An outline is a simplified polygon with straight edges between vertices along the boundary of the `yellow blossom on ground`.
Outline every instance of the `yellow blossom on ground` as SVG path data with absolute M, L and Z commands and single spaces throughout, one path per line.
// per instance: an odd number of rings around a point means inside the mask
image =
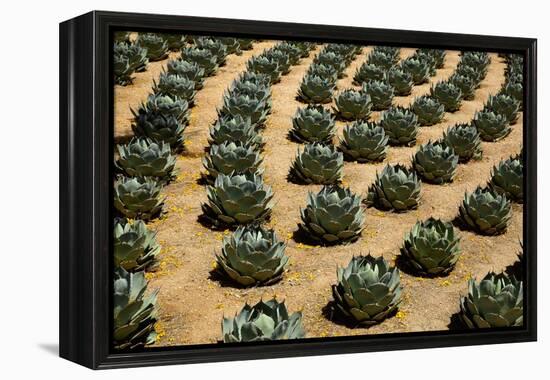
M 443 280 L 445 281 L 441 281 L 440 284 L 442 286 L 450 286 L 451 284 L 452 283 L 448 280 Z
M 396 318 L 400 319 L 401 320 L 405 318 L 406 317 L 406 313 L 405 312 L 400 310 L 396 314 Z

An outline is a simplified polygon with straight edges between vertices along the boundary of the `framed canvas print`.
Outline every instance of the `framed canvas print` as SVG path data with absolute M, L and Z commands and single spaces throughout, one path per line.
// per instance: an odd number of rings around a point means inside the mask
M 536 340 L 536 39 L 452 34 L 94 11 L 60 24 L 60 221 L 60 355 L 90 368 L 105 368 L 528 341 Z

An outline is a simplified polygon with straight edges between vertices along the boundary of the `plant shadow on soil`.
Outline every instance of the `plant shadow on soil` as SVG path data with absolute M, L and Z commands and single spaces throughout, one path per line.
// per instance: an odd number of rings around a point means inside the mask
M 238 283 L 230 280 L 226 277 L 217 269 L 212 269 L 209 273 L 208 279 L 219 284 L 223 288 L 246 289 L 265 288 L 269 288 L 274 285 L 280 282 L 284 278 L 281 277 L 272 282 L 267 283 L 258 285 L 250 286 L 245 286 Z
M 460 312 L 455 312 L 455 313 L 451 315 L 449 324 L 446 326 L 450 329 L 448 330 L 457 331 L 468 331 L 463 322 L 461 321 L 460 316 Z
M 420 273 L 414 268 L 410 265 L 405 256 L 399 254 L 396 258 L 395 263 L 397 268 L 404 273 L 414 277 L 429 278 L 431 279 L 436 278 L 444 278 L 450 276 L 451 270 L 445 273 L 437 274 Z
M 335 301 L 333 300 L 327 303 L 322 309 L 322 313 L 323 317 L 329 321 L 338 325 L 346 327 L 350 329 L 362 329 L 366 330 L 375 325 L 368 326 L 359 324 L 355 321 L 339 312 Z M 390 318 L 394 317 L 397 313 L 397 308 L 386 317 L 386 318 Z

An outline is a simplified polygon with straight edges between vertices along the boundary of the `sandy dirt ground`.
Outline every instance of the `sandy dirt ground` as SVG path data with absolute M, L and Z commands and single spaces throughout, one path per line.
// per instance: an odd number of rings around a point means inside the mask
M 304 105 L 294 99 L 300 82 L 320 47 L 297 65 L 272 88 L 273 110 L 263 134 L 266 144 L 264 155 L 265 180 L 274 190 L 276 204 L 269 224 L 288 245 L 286 253 L 290 256 L 290 267 L 283 280 L 272 286 L 247 289 L 236 288 L 212 278 L 211 272 L 214 266 L 214 252 L 220 249 L 222 237 L 231 231 L 212 231 L 197 222 L 206 195 L 204 186 L 198 184 L 202 167 L 201 162 L 207 142 L 208 128 L 216 118 L 216 108 L 220 105 L 224 91 L 234 78 L 244 70 L 247 59 L 271 46 L 274 42 L 262 42 L 241 56 L 229 56 L 227 65 L 214 76 L 206 80 L 204 89 L 199 92 L 186 135 L 187 152 L 178 159 L 179 176 L 177 180 L 165 188 L 167 214 L 163 218 L 150 224 L 158 233 L 159 240 L 163 247 L 159 271 L 149 274 L 151 288 L 160 288 L 158 303 L 160 307 L 159 338 L 157 345 L 173 345 L 213 343 L 221 338 L 221 317 L 233 315 L 246 302 L 252 303 L 275 296 L 285 301 L 291 311 L 302 310 L 307 337 L 317 337 L 439 330 L 447 330 L 451 317 L 458 309 L 460 296 L 466 292 L 468 278 L 481 278 L 489 271 L 501 271 L 515 262 L 522 231 L 522 205 L 513 204 L 513 216 L 507 234 L 495 237 L 480 236 L 460 230 L 462 255 L 455 269 L 447 277 L 428 279 L 414 277 L 402 272 L 404 299 L 398 315 L 370 328 L 353 328 L 342 323 L 330 313 L 331 285 L 335 283 L 337 266 L 347 265 L 352 256 L 367 253 L 395 262 L 405 234 L 415 222 L 432 216 L 451 221 L 456 215 L 465 191 L 472 190 L 489 179 L 492 166 L 502 159 L 520 151 L 522 139 L 521 115 L 510 136 L 498 143 L 483 143 L 484 159 L 459 166 L 455 181 L 447 186 L 422 184 L 422 202 L 417 210 L 402 214 L 382 212 L 372 208 L 366 210 L 366 228 L 361 238 L 354 244 L 332 247 L 315 247 L 295 242 L 292 238 L 300 218 L 300 207 L 304 207 L 308 191 L 318 192 L 319 185 L 298 185 L 287 182 L 286 175 L 299 145 L 288 140 L 286 136 L 297 108 Z M 441 137 L 444 130 L 458 122 L 468 122 L 483 105 L 489 95 L 497 93 L 503 83 L 505 63 L 495 54 L 491 54 L 492 63 L 473 100 L 464 102 L 460 110 L 453 114 L 447 113 L 442 123 L 420 129 L 417 145 Z M 384 163 L 372 164 L 344 163 L 344 185 L 363 195 L 386 163 L 408 164 L 417 147 L 405 148 L 391 147 Z M 137 81 L 133 86 L 117 90 L 115 123 L 125 124 L 124 110 L 144 98 L 150 86 Z M 415 97 L 429 92 L 430 85 L 451 75 L 459 60 L 459 52 L 449 51 L 443 68 L 426 84 L 415 87 L 411 96 L 395 98 L 394 104 L 407 106 Z M 347 76 L 337 83 L 338 90 L 352 87 L 353 73 L 365 60 L 370 48 L 366 47 L 346 70 Z M 414 49 L 401 49 L 401 58 L 414 54 Z M 339 136 L 344 124 L 339 122 Z

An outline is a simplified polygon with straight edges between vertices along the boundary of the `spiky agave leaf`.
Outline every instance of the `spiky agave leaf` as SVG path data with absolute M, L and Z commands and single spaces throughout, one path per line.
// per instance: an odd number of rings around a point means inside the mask
M 150 344 L 154 343 L 157 335 L 155 331 L 154 326 L 157 320 L 157 310 L 156 299 L 158 291 L 155 291 L 147 295 L 147 281 L 142 271 L 134 273 L 128 272 L 119 266 L 115 271 L 114 277 L 113 318 L 113 334 L 112 336 L 114 349 L 118 351 L 124 351 L 138 349 Z
M 440 122 L 444 119 L 445 113 L 445 107 L 436 99 L 429 96 L 424 95 L 419 97 L 415 99 L 411 107 L 411 111 L 418 117 L 418 121 L 421 126 L 430 126 L 436 124 Z
M 459 162 L 467 162 L 472 159 L 477 160 L 482 157 L 481 139 L 476 127 L 470 124 L 459 123 L 447 129 L 443 135 L 443 139 L 448 146 L 452 147 L 459 158 Z
M 305 208 L 301 210 L 301 222 L 299 225 L 300 230 L 312 239 L 328 245 L 335 244 L 343 244 L 355 241 L 359 238 L 364 228 L 364 213 L 361 206 L 361 197 L 355 194 L 348 188 L 333 185 L 329 186 L 324 186 L 318 194 L 308 193 L 307 204 Z
M 346 159 L 361 162 L 359 163 L 370 162 L 376 162 L 384 160 L 386 156 L 388 147 L 388 139 L 383 128 L 376 123 L 368 122 L 355 122 L 344 127 L 343 137 L 340 141 L 340 147 Z
M 407 264 L 417 273 L 423 275 L 444 275 L 450 272 L 454 267 L 460 256 L 461 251 L 459 245 L 460 237 L 455 233 L 453 224 L 431 217 L 424 221 L 418 221 L 413 227 L 409 233 L 405 235 L 404 243 L 401 249 L 401 254 L 405 259 Z
M 164 198 L 160 194 L 162 187 L 157 181 L 151 178 L 130 177 L 119 176 L 115 182 L 114 187 L 114 206 L 121 214 L 128 218 L 135 219 L 150 220 L 158 216 L 162 210 L 164 202 Z
M 271 214 L 273 203 L 272 201 L 273 193 L 270 186 L 265 185 L 262 178 L 256 174 L 250 175 L 229 175 L 219 174 L 216 179 L 213 186 L 208 186 L 207 190 L 208 202 L 203 204 L 202 208 L 204 215 L 214 226 L 227 225 L 244 225 L 262 221 L 268 218 Z
M 488 328 L 499 328 L 523 325 L 523 282 L 517 280 L 512 275 L 510 277 L 503 273 L 497 274 L 490 272 L 478 283 L 473 279 L 468 280 L 468 294 L 460 299 L 460 317 L 465 326 L 471 329 Z
M 517 156 L 501 161 L 492 168 L 492 175 L 488 185 L 496 192 L 505 195 L 507 199 L 520 203 L 523 203 L 523 160 Z
M 381 173 L 377 172 L 375 181 L 369 188 L 365 203 L 369 206 L 373 206 L 383 210 L 392 210 L 396 212 L 403 212 L 408 210 L 417 208 L 421 197 L 421 182 L 419 181 L 415 171 L 401 165 L 397 164 L 395 165 L 386 165 L 383 169 Z
M 343 157 L 342 153 L 337 151 L 332 145 L 325 145 L 317 143 L 310 143 L 305 145 L 303 152 L 299 149 L 292 165 L 290 169 L 289 176 L 294 182 L 310 184 L 310 183 L 323 184 L 333 184 L 341 181 L 343 174 Z
M 293 127 L 289 132 L 289 136 L 295 141 L 303 143 L 307 142 L 312 143 L 317 142 L 327 144 L 331 143 L 336 133 L 335 118 L 327 109 L 319 105 L 309 105 L 306 107 L 299 108 L 293 118 Z
M 236 314 L 234 318 L 228 318 L 224 317 L 222 323 L 222 329 L 223 341 L 226 343 L 249 342 L 294 339 L 300 339 L 305 337 L 305 331 L 302 324 L 302 316 L 301 312 L 295 312 L 289 316 L 286 305 L 282 302 L 273 299 L 265 302 L 260 300 L 257 304 L 251 306 L 247 304 Z
M 390 145 L 398 145 L 411 146 L 415 144 L 419 125 L 417 116 L 411 111 L 402 107 L 391 107 L 382 113 L 380 124 L 384 129 L 389 138 Z
M 115 54 L 113 58 L 113 66 L 114 80 L 116 84 L 124 86 L 131 84 L 133 80 L 132 75 L 134 71 L 130 65 L 128 57 L 119 54 Z
M 130 272 L 136 272 L 146 270 L 155 264 L 161 248 L 156 239 L 156 233 L 149 230 L 143 221 L 137 220 L 130 223 L 124 218 L 115 218 L 113 237 L 114 242 L 113 257 L 115 267 L 121 267 Z
M 260 226 L 252 225 L 253 226 L 240 227 L 232 234 L 224 238 L 221 253 L 216 254 L 217 265 L 216 270 L 222 275 L 243 286 L 268 285 L 275 283 L 281 279 L 286 269 L 289 259 L 285 252 L 286 244 L 278 239 L 273 229 L 266 229 Z
M 459 217 L 464 224 L 476 232 L 483 235 L 498 235 L 505 232 L 512 215 L 511 203 L 505 196 L 500 194 L 489 188 L 478 187 L 472 193 L 465 193 L 463 201 L 459 208 Z
M 390 316 L 397 310 L 402 300 L 402 286 L 400 282 L 400 274 L 398 269 L 390 266 L 383 257 L 374 258 L 370 254 L 366 256 L 354 256 L 346 267 L 337 267 L 337 284 L 332 286 L 332 292 L 336 307 L 344 316 L 351 318 L 360 325 L 371 326 L 379 323 Z
M 450 147 L 443 141 L 437 141 L 433 142 L 429 141 L 428 143 L 421 145 L 413 157 L 413 166 L 422 179 L 427 182 L 435 184 L 441 184 L 453 181 L 458 165 L 459 157 L 455 153 L 452 147 Z

